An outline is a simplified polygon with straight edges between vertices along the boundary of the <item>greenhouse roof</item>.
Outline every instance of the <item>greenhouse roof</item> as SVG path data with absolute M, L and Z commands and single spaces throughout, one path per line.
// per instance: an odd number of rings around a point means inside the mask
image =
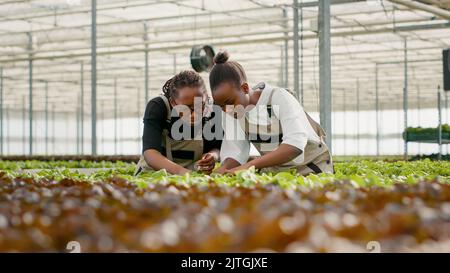
M 144 53 L 148 44 L 149 60 L 149 86 L 150 98 L 159 93 L 164 82 L 176 72 L 190 68 L 189 53 L 194 44 L 212 44 L 216 50 L 226 49 L 233 59 L 243 64 L 251 83 L 263 81 L 293 89 L 293 1 L 281 0 L 183 0 L 179 1 L 159 0 L 97 0 L 97 98 L 99 110 L 112 116 L 114 87 L 116 81 L 121 114 L 134 117 L 141 115 L 145 104 L 145 62 Z M 360 98 L 360 110 L 374 109 L 375 105 L 375 94 L 378 89 L 381 109 L 401 108 L 403 102 L 405 47 L 407 47 L 409 107 L 435 107 L 437 86 L 442 84 L 442 50 L 450 46 L 450 1 L 375 1 L 339 1 L 332 1 L 331 33 L 333 110 L 357 109 L 357 91 L 359 86 Z M 77 112 L 82 80 L 85 94 L 85 113 L 89 115 L 91 67 L 91 0 L 5 0 L 0 2 L 0 65 L 3 69 L 5 109 L 22 109 L 25 104 L 28 108 L 29 84 L 29 59 L 33 59 L 33 106 L 36 111 L 43 111 L 45 104 L 45 87 L 48 83 L 48 104 L 57 111 Z M 309 111 L 317 111 L 319 106 L 319 52 L 317 34 L 317 1 L 299 1 L 303 21 L 300 25 L 301 34 L 300 67 L 305 108 Z M 288 41 L 288 79 L 285 79 L 285 41 Z M 375 80 L 378 69 L 378 86 Z M 207 73 L 202 73 L 207 83 Z

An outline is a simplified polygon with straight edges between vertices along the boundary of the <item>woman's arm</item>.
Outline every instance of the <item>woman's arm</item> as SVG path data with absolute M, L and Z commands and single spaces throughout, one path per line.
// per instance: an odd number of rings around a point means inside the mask
M 166 169 L 166 171 L 172 174 L 184 175 L 186 173 L 191 171 L 171 161 L 164 156 L 158 151 L 154 149 L 148 149 L 143 153 L 146 163 L 151 167 L 156 170 Z
M 203 154 L 201 159 L 196 163 L 199 171 L 203 171 L 209 173 L 214 169 L 215 163 L 219 161 L 220 157 L 220 149 L 222 144 L 222 140 L 223 136 L 221 137 L 216 137 L 213 139 L 206 139 L 204 135 L 204 149 L 205 153 Z M 211 130 L 211 133 L 215 134 L 217 132 L 223 132 L 221 125 L 221 122 L 216 122 L 216 124 L 208 123 L 204 126 L 210 126 Z M 214 114 L 214 118 L 218 119 L 217 114 Z M 208 122 L 212 122 L 211 120 Z
M 220 151 L 220 156 L 222 163 L 221 167 L 214 171 L 221 174 L 222 174 L 228 171 L 241 165 L 246 163 L 249 157 L 250 149 L 250 142 L 246 139 L 246 135 L 240 126 L 234 118 L 228 115 L 224 115 L 224 125 L 225 133 L 224 137 Z
M 280 121 L 283 134 L 283 139 L 278 148 L 239 167 L 231 170 L 233 172 L 237 170 L 246 169 L 253 166 L 257 169 L 281 165 L 294 159 L 302 154 L 308 140 L 308 132 L 307 127 L 309 123 L 303 109 L 297 100 L 291 94 L 283 90 L 278 91 L 273 91 L 278 93 L 274 94 L 272 100 L 272 107 L 275 115 Z
M 161 154 L 163 148 L 161 145 L 162 142 L 163 128 L 165 126 L 167 114 L 167 109 L 162 99 L 157 97 L 149 101 L 146 108 L 143 121 L 144 123 L 144 127 L 142 139 L 143 141 L 143 155 L 146 162 L 149 166 L 156 170 L 166 169 L 170 174 L 184 174 L 190 171 L 171 161 Z
M 281 144 L 277 149 L 262 156 L 254 159 L 238 167 L 233 168 L 228 172 L 235 172 L 240 170 L 247 169 L 253 166 L 257 169 L 260 169 L 273 166 L 281 165 L 292 160 L 300 155 L 301 155 L 302 151 L 294 146 L 287 144 Z
M 226 158 L 222 163 L 221 167 L 220 167 L 216 170 L 215 171 L 216 173 L 223 174 L 230 171 L 230 170 L 239 167 L 241 164 L 239 162 L 232 158 Z

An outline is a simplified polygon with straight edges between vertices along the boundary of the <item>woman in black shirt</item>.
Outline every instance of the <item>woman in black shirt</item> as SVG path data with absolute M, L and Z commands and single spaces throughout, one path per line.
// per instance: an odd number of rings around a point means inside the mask
M 168 80 L 163 87 L 163 94 L 154 98 L 148 102 L 144 117 L 143 147 L 141 159 L 138 164 L 136 174 L 146 170 L 157 170 L 164 169 L 173 174 L 184 174 L 192 170 L 199 170 L 210 172 L 219 158 L 219 151 L 221 144 L 221 137 L 217 138 L 206 137 L 202 129 L 208 126 L 213 131 L 223 135 L 221 124 L 221 118 L 216 116 L 218 122 L 212 123 L 216 113 L 211 111 L 212 104 L 208 97 L 203 80 L 198 73 L 191 71 L 183 71 Z

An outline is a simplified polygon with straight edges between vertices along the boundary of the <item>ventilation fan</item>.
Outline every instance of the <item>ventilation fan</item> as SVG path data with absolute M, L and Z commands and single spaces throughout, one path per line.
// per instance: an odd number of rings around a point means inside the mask
M 215 54 L 213 47 L 209 45 L 195 45 L 197 46 L 193 46 L 191 52 L 190 57 L 192 68 L 197 72 L 210 71 L 213 65 L 213 61 Z

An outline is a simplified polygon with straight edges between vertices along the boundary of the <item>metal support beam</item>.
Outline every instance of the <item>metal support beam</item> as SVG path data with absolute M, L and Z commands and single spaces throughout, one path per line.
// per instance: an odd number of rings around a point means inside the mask
M 71 136 L 69 132 L 70 128 L 69 126 L 70 122 L 69 116 L 69 112 L 63 112 L 65 115 L 65 122 L 63 122 L 65 125 L 65 146 L 69 146 L 68 144 Z M 68 154 L 70 152 L 66 149 L 64 150 L 65 154 Z
M 450 124 L 449 116 L 448 101 L 448 93 L 450 93 L 450 91 L 446 91 L 444 96 L 445 98 L 445 109 L 446 117 L 445 119 L 447 124 Z M 447 155 L 449 155 L 449 147 L 450 145 L 446 145 Z
M 288 54 L 289 48 L 289 33 L 286 31 L 285 33 L 284 48 L 284 63 L 283 61 L 284 67 L 284 71 L 283 76 L 284 74 L 283 84 L 285 88 L 288 88 L 289 80 L 289 73 L 288 69 L 289 65 L 289 52 Z M 283 8 L 283 19 L 285 19 L 286 20 L 285 25 L 285 29 L 287 30 L 288 28 L 288 20 L 287 22 L 288 17 L 288 13 L 286 8 Z
M 0 67 L 0 154 L 3 155 L 4 153 L 3 143 L 4 143 L 4 131 L 3 112 L 3 107 L 4 109 L 3 100 L 3 69 L 4 68 Z
M 431 5 L 426 4 L 419 1 L 401 0 L 390 0 L 390 3 L 391 2 L 405 6 L 414 10 L 419 10 L 427 12 L 435 15 L 443 19 L 450 20 L 450 11 Z
M 23 96 L 22 114 L 22 125 L 23 123 L 22 130 L 22 135 L 23 153 L 25 156 L 26 152 L 26 96 Z
M 356 121 L 357 129 L 357 154 L 359 157 L 360 153 L 360 87 L 359 89 L 360 83 L 359 84 L 359 79 L 358 77 L 356 84 L 356 102 L 357 100 L 356 107 Z
M 149 80 L 148 76 L 149 72 L 149 54 L 148 35 L 148 23 L 146 22 L 144 22 L 144 40 L 145 52 L 144 50 L 145 58 L 145 76 L 144 74 L 145 80 L 145 101 L 148 102 L 149 98 Z
M 137 129 L 138 135 L 141 134 L 141 121 L 140 113 L 141 103 L 140 105 L 141 98 L 140 100 L 141 94 L 139 87 L 137 90 L 137 105 L 136 109 L 138 124 Z M 138 139 L 138 146 L 137 144 L 138 150 L 138 154 L 141 154 L 141 151 L 139 150 L 140 146 L 139 141 Z
M 402 124 L 402 113 L 401 109 L 402 107 L 400 99 L 397 103 L 398 115 L 398 121 L 397 125 L 400 131 L 401 130 L 402 130 L 403 125 Z M 402 140 L 403 142 L 402 136 L 402 132 L 400 132 L 400 137 L 398 139 L 399 154 L 403 153 L 402 152 Z
M 97 63 L 96 57 L 97 59 L 97 51 L 96 53 L 97 47 L 97 20 L 96 16 L 97 8 L 97 0 L 92 0 L 91 13 L 92 20 L 91 25 L 91 114 L 92 118 L 91 125 L 92 126 L 91 131 L 91 152 L 93 156 L 97 154 L 97 112 L 96 106 L 97 100 Z
M 438 143 L 439 147 L 438 160 L 441 160 L 442 158 L 442 105 L 441 100 L 442 102 L 440 86 L 438 86 L 437 94 L 438 96 L 437 105 L 438 103 Z
M 48 131 L 48 82 L 45 82 L 45 154 L 48 155 L 48 144 L 49 140 Z
M 173 75 L 176 75 L 177 73 L 177 55 L 175 52 L 173 55 Z
M 81 112 L 81 93 L 78 97 L 77 95 L 76 115 L 76 149 L 77 155 L 79 155 L 81 150 L 81 139 L 80 141 L 81 135 L 80 130 L 81 116 L 80 118 Z
M 52 122 L 52 154 L 55 154 L 56 148 L 56 138 L 55 129 L 56 125 L 55 114 L 55 106 L 53 103 L 52 108 L 51 116 Z
M 450 123 L 450 121 L 448 107 L 448 93 L 450 93 L 450 91 L 446 92 L 445 93 L 445 100 L 446 116 L 446 121 L 449 125 Z
M 421 123 L 421 113 L 420 115 L 421 109 L 421 94 L 420 85 L 417 85 L 417 109 L 418 115 L 417 114 L 418 121 L 419 126 Z
M 433 23 L 429 24 L 423 24 L 389 27 L 371 30 L 341 31 L 332 33 L 331 37 L 343 37 L 365 35 L 363 36 L 384 33 L 395 33 L 417 31 L 421 30 L 442 29 L 447 29 L 450 27 L 450 23 Z M 73 49 L 63 50 L 64 54 L 54 54 L 54 50 L 51 50 L 51 55 L 35 56 L 33 60 L 53 60 L 85 57 L 90 55 L 90 48 L 77 48 L 77 50 L 86 50 L 79 53 L 72 53 Z M 284 39 L 284 34 L 274 37 L 258 37 L 251 39 L 232 40 L 220 42 L 221 46 L 224 47 L 231 45 L 242 45 L 264 43 L 282 42 Z M 137 43 L 128 43 L 124 46 L 131 48 L 129 49 L 109 50 L 102 50 L 96 54 L 100 56 L 105 56 L 120 55 L 130 53 L 144 52 L 145 48 L 141 48 L 136 46 L 142 46 L 142 42 Z M 191 45 L 186 44 L 169 46 L 166 44 L 174 41 L 172 39 L 167 41 L 158 41 L 159 46 L 152 47 L 152 52 L 166 52 L 172 50 L 186 50 L 191 48 Z M 10 63 L 27 61 L 29 57 L 15 57 L 13 58 L 0 60 L 0 63 Z M 309 39 L 316 39 L 318 35 L 314 34 L 310 34 L 304 35 L 304 40 Z M 264 31 L 259 34 L 274 34 L 274 31 Z M 241 34 L 234 34 L 232 35 L 228 35 L 228 38 L 238 36 Z
M 84 63 L 82 60 L 80 70 L 80 91 L 81 95 L 80 101 L 81 99 L 80 111 L 80 115 L 81 121 L 80 119 L 81 141 L 81 154 L 84 154 Z
M 417 111 L 418 117 L 417 115 L 418 121 L 418 126 L 420 126 L 421 122 L 421 113 L 420 115 L 421 109 L 420 93 L 420 85 L 417 85 Z M 418 154 L 421 154 L 421 144 L 419 141 L 418 146 Z
M 115 77 L 114 82 L 114 154 L 117 154 L 117 117 L 117 108 L 118 110 L 117 103 L 118 105 L 117 96 L 117 80 Z
M 123 141 L 121 141 L 123 138 L 123 131 L 121 130 L 119 130 L 118 142 L 119 144 L 119 154 L 122 154 L 123 152 Z M 122 113 L 121 108 L 118 108 L 118 116 L 121 117 L 122 115 Z M 120 119 L 119 128 L 123 128 L 123 121 L 124 120 Z
M 375 64 L 375 113 L 376 123 L 375 121 L 376 127 L 376 156 L 379 157 L 380 155 L 380 118 L 379 107 L 380 109 L 379 100 L 379 69 L 378 64 Z
M 320 122 L 327 135 L 326 142 L 331 152 L 332 150 L 332 121 L 331 117 L 332 111 L 331 77 L 331 59 L 330 36 L 330 0 L 319 0 L 319 16 L 318 20 L 319 26 L 318 30 L 319 40 L 319 59 L 320 67 L 319 71 L 320 81 Z
M 10 125 L 11 123 L 9 118 L 10 112 L 10 111 L 9 107 L 6 107 L 5 109 L 5 113 L 6 131 L 7 132 L 5 135 L 6 141 L 5 139 L 6 147 L 6 153 L 9 154 L 10 154 L 10 138 L 11 134 Z
M 157 1 L 151 2 L 145 1 L 141 3 L 132 4 L 132 1 L 122 2 L 120 5 L 112 5 L 102 6 L 97 10 L 104 11 L 131 8 L 147 7 L 153 5 L 167 4 L 168 3 L 173 4 L 173 0 L 163 1 Z M 1 22 L 15 20 L 20 20 L 25 21 L 28 19 L 44 18 L 45 17 L 54 16 L 54 11 L 50 11 L 46 13 L 21 15 L 10 17 L 1 18 Z M 204 16 L 208 18 L 215 15 L 222 15 L 224 11 L 212 11 L 200 13 L 196 11 L 183 15 L 183 18 L 193 18 L 191 17 L 199 18 Z M 86 6 L 82 8 L 72 9 L 65 11 L 60 10 L 59 15 L 64 15 L 65 16 L 73 14 L 84 14 L 90 11 Z M 230 14 L 237 13 L 241 14 L 245 12 L 260 11 L 261 6 L 244 9 L 240 8 L 226 11 Z M 361 2 L 367 0 L 332 0 L 332 5 Z M 176 19 L 180 18 L 179 14 L 175 15 L 153 18 L 150 20 L 156 21 Z M 99 25 L 105 26 L 119 24 L 123 23 L 123 20 L 118 20 L 105 22 Z M 300 6 L 307 7 L 315 7 L 318 5 L 318 1 L 308 1 Z M 277 9 L 286 5 L 281 3 L 281 4 L 264 7 L 267 9 Z M 126 23 L 130 24 L 137 23 L 139 19 L 135 19 L 131 20 L 126 20 Z M 35 30 L 38 31 L 48 31 L 48 28 L 43 30 Z M 86 25 L 82 25 L 79 27 L 86 27 Z M 176 2 L 182 2 L 181 0 Z
M 277 85 L 280 86 L 284 86 L 285 79 L 284 66 L 284 47 L 282 46 L 280 46 L 280 64 L 278 74 L 279 74 L 278 81 Z
M 403 97 L 403 101 L 404 121 L 404 132 L 406 132 L 408 125 L 408 55 L 407 46 L 408 46 L 407 42 L 407 38 L 405 36 L 404 43 L 404 80 Z M 404 159 L 407 160 L 408 158 L 408 144 L 406 140 L 404 142 Z
M 344 151 L 344 155 L 347 155 L 347 128 L 346 124 L 347 116 L 346 118 L 347 112 L 346 94 L 346 89 L 344 89 L 343 92 L 343 138 L 344 146 L 343 144 Z
M 29 65 L 28 70 L 29 68 L 29 155 L 33 155 L 33 60 L 32 56 L 33 57 L 31 53 L 33 49 L 33 44 L 32 37 L 31 33 L 28 33 L 28 49 L 30 53 L 28 57 L 29 57 L 28 63 Z
M 104 125 L 105 121 L 104 100 L 102 100 L 100 106 L 100 113 L 101 131 L 101 135 L 100 139 L 101 149 L 100 149 L 102 154 L 105 154 L 104 137 L 105 133 L 104 128 L 105 130 Z
M 299 70 L 300 76 L 299 74 L 300 82 L 300 101 L 303 108 L 304 104 L 304 35 L 303 14 L 303 0 L 301 0 L 300 11 L 300 19 L 299 17 L 300 23 L 300 59 Z
M 298 25 L 299 21 L 298 2 L 298 0 L 294 0 L 293 7 L 293 47 L 294 53 L 293 51 L 294 75 L 294 92 L 296 95 L 298 99 L 299 97 L 299 29 Z

